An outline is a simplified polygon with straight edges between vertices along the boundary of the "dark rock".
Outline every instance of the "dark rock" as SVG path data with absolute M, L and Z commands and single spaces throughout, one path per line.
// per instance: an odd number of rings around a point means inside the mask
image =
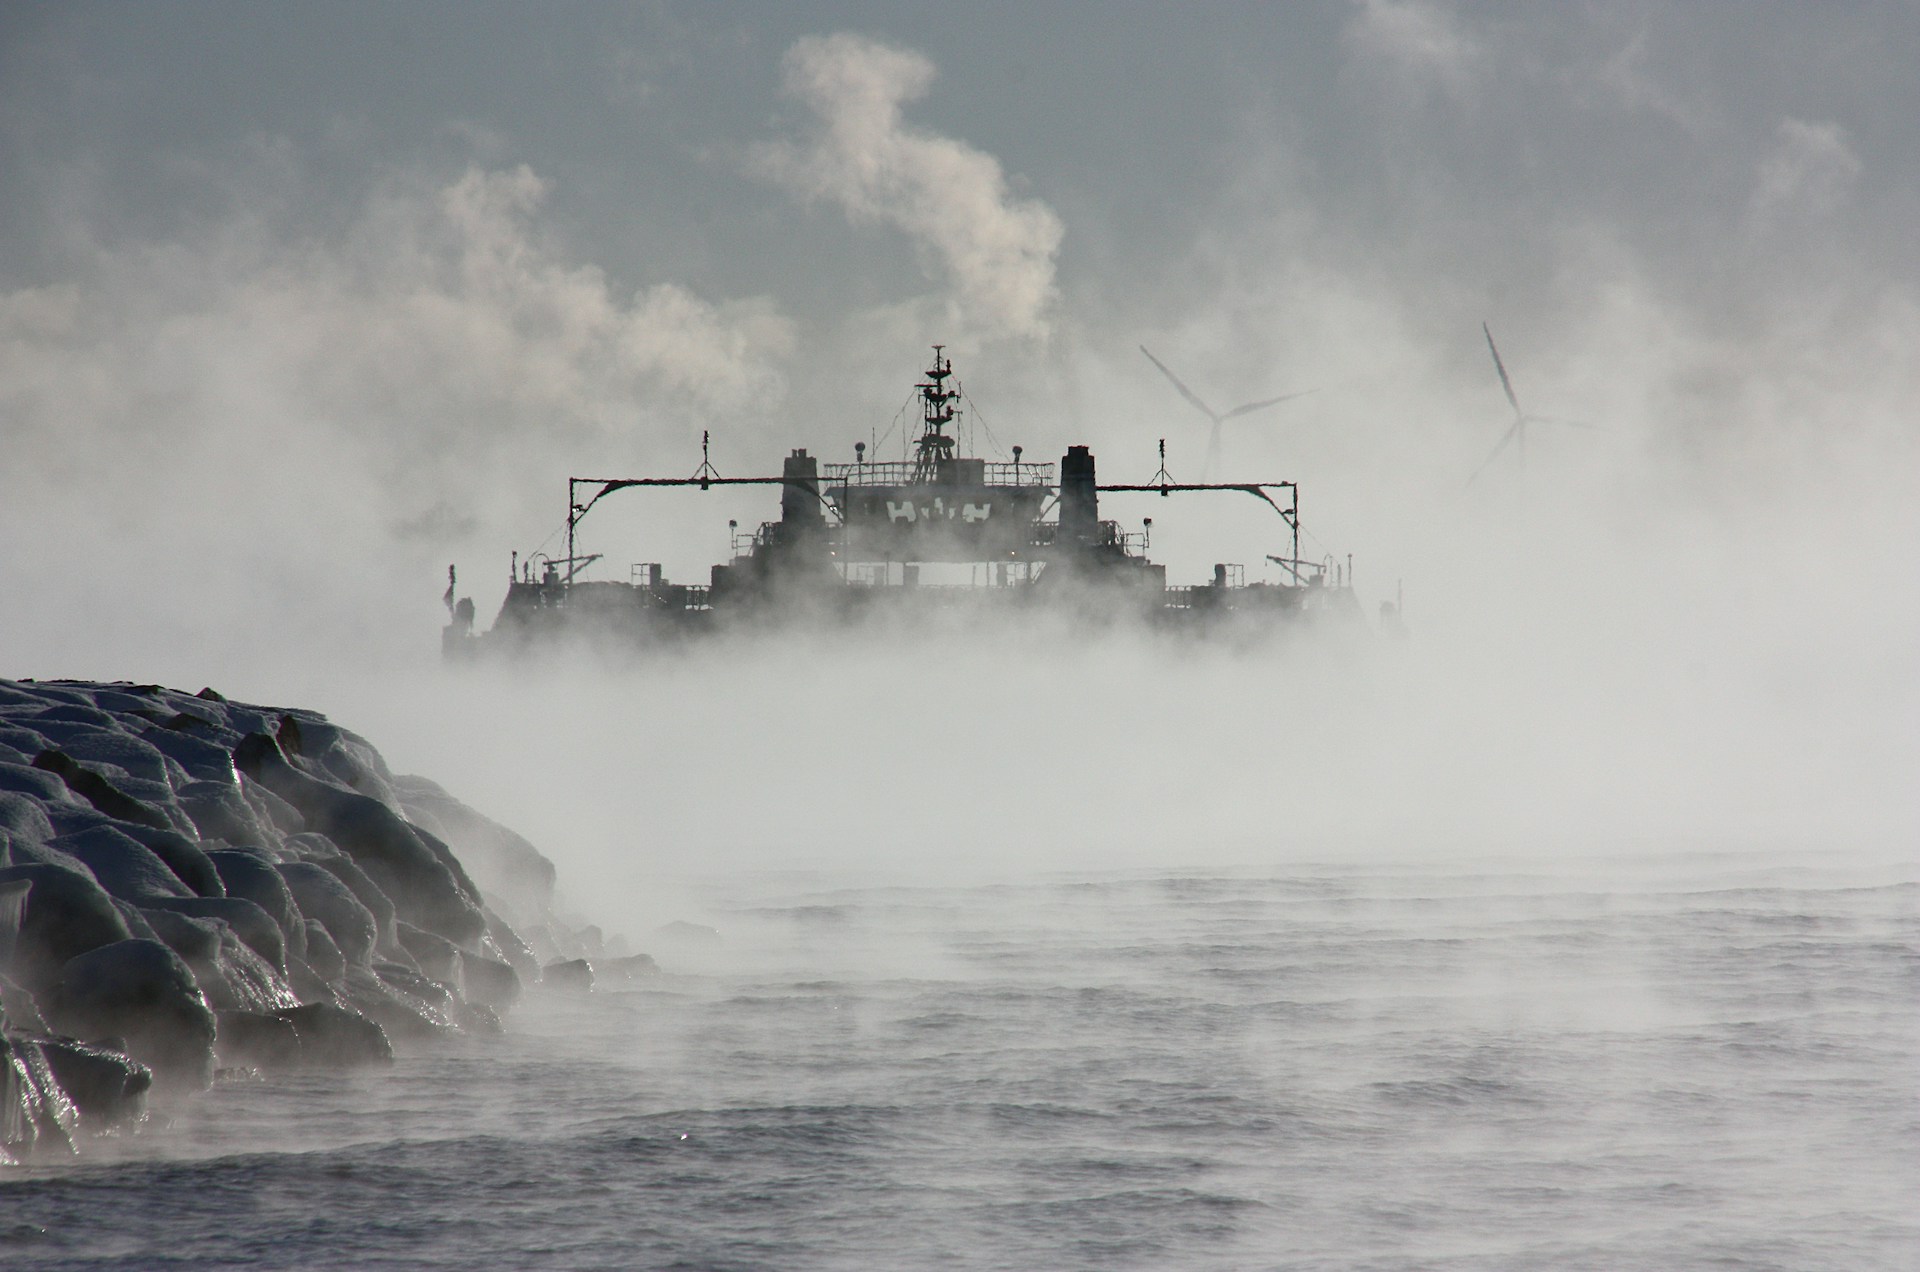
M 429 779 L 405 775 L 394 778 L 392 784 L 410 820 L 441 838 L 458 856 L 482 890 L 514 898 L 538 910 L 550 905 L 556 874 L 554 864 L 521 836 L 462 803 Z
M 459 982 L 462 996 L 468 1003 L 484 1005 L 499 1010 L 505 1010 L 518 1000 L 522 992 L 522 980 L 510 964 L 469 952 L 462 952 L 459 961 Z
M 28 864 L 0 868 L 0 881 L 27 880 L 33 884 L 14 944 L 12 965 L 17 980 L 36 996 L 51 986 L 66 962 L 85 952 L 130 938 L 130 931 L 108 895 L 91 876 L 61 866 Z
M 280 928 L 288 954 L 297 957 L 305 956 L 305 919 L 274 862 L 258 850 L 237 848 L 215 850 L 207 854 L 218 871 L 229 899 L 246 900 L 260 907 Z
M 0 791 L 9 791 L 25 795 L 39 803 L 69 801 L 71 797 L 64 782 L 55 775 L 25 763 L 0 762 Z M 4 819 L 0 817 L 0 825 L 6 825 Z
M 142 908 L 141 914 L 156 937 L 176 953 L 197 974 L 199 969 L 216 964 L 220 950 L 220 929 L 214 922 L 164 910 Z
M 378 1024 L 358 1012 L 330 1003 L 314 1003 L 279 1011 L 274 1014 L 292 1025 L 299 1039 L 301 1062 L 310 1067 L 342 1067 L 391 1062 L 393 1055 L 390 1039 Z
M 420 972 L 440 982 L 450 984 L 458 982 L 462 950 L 447 939 L 400 921 L 396 926 L 396 935 L 399 943 L 412 958 Z
M 543 969 L 542 983 L 550 987 L 575 992 L 589 992 L 594 984 L 594 974 L 591 966 L 585 958 L 551 962 Z
M 175 912 L 199 919 L 217 919 L 225 922 L 237 937 L 276 970 L 284 971 L 287 952 L 283 931 L 271 915 L 255 903 L 241 898 L 194 897 L 151 901 L 145 908 L 148 912 L 158 909 Z
M 128 1054 L 151 1067 L 157 1078 L 182 1085 L 204 1087 L 211 1082 L 214 1018 L 189 968 L 171 948 L 153 941 L 125 940 L 89 951 L 67 962 L 45 1004 L 47 1017 L 62 1032 L 92 1038 L 111 1033 L 126 1038 Z
M 29 793 L 12 790 L 0 790 L 0 830 L 19 842 L 30 843 L 42 843 L 54 837 L 55 832 L 47 813 L 41 802 Z
M 176 797 L 181 808 L 193 822 L 202 839 L 219 839 L 234 844 L 256 844 L 266 841 L 268 836 L 260 819 L 242 797 L 236 785 L 226 785 L 213 781 L 194 781 L 181 788 Z
M 156 808 L 129 795 L 100 774 L 81 765 L 59 749 L 49 749 L 36 756 L 32 765 L 60 776 L 72 791 L 86 800 L 102 813 L 118 821 L 132 822 L 163 830 L 173 829 L 171 822 Z
M 490 909 L 487 913 L 487 936 L 501 955 L 514 969 L 523 981 L 537 981 L 540 977 L 541 962 L 533 951 L 514 929 Z
M 23 987 L 4 976 L 0 976 L 0 1026 L 18 1032 L 44 1034 L 50 1031 L 31 993 Z
M 54 1074 L 39 1040 L 18 1036 L 0 1035 L 0 1164 L 9 1164 L 31 1155 L 56 1153 L 72 1155 L 80 1114 Z
M 161 937 L 157 934 L 141 909 L 135 903 L 119 898 L 113 898 L 112 902 L 116 911 L 127 928 L 130 938 L 161 941 Z
M 282 864 L 278 868 L 302 914 L 325 928 L 333 943 L 348 962 L 363 965 L 369 963 L 378 933 L 374 917 L 337 876 L 312 862 L 297 861 Z M 310 952 L 309 963 L 315 962 Z
M 154 897 L 181 897 L 192 895 L 191 890 L 148 848 L 113 826 L 97 825 L 89 829 L 59 836 L 48 844 L 67 853 L 88 867 L 102 888 L 113 896 L 138 903 Z
M 288 982 L 300 1003 L 333 1002 L 337 1000 L 337 995 L 331 982 L 300 958 L 290 957 L 288 961 Z M 342 961 L 339 974 L 333 977 L 334 982 L 344 977 L 344 964 Z
M 316 974 L 329 983 L 340 981 L 346 974 L 348 961 L 326 928 L 314 920 L 308 919 L 307 924 L 305 961 Z
M 181 833 L 171 830 L 159 830 L 133 825 L 125 828 L 125 833 L 149 849 L 191 893 L 200 897 L 217 898 L 225 896 L 225 890 L 217 871 L 204 849 Z
M 375 923 L 375 949 L 391 956 L 400 949 L 395 929 L 397 909 L 394 903 L 378 885 L 348 857 L 334 848 L 330 841 L 319 835 L 304 834 L 291 838 L 289 846 L 315 841 L 325 846 L 325 850 L 306 856 L 306 860 L 335 876 L 369 912 Z
M 497 1035 L 504 1032 L 500 1016 L 497 1010 L 485 1004 L 460 1002 L 455 1005 L 456 1023 L 460 1029 L 480 1033 Z
M 268 1070 L 278 1070 L 296 1067 L 302 1059 L 300 1036 L 292 1021 L 282 1015 L 246 1010 L 220 1010 L 215 1012 L 217 1027 L 215 1054 L 223 1067 L 244 1067 Z
M 297 1004 L 299 1000 L 282 972 L 241 941 L 222 920 L 193 920 L 214 927 L 218 943 L 216 952 L 210 960 L 187 960 L 211 1007 L 217 1010 L 271 1011 Z
M 201 782 L 208 782 L 230 790 L 238 790 L 238 777 L 232 765 L 230 731 L 216 728 L 208 733 L 171 731 L 155 727 L 142 732 L 142 739 L 184 770 L 193 780 L 176 787 L 176 794 Z
M 123 785 L 123 780 L 132 781 L 148 792 L 164 792 L 163 801 L 170 801 L 173 782 L 186 780 L 186 773 L 176 764 L 170 765 L 165 755 L 149 743 L 119 727 L 71 735 L 59 749 L 79 764 L 94 769 L 131 793 L 137 793 L 134 786 Z M 152 802 L 150 793 L 142 802 Z
M 243 797 L 258 815 L 283 834 L 297 834 L 308 829 L 306 820 L 296 808 L 265 787 L 243 775 L 240 787 Z
M 235 766 L 296 807 L 311 828 L 333 841 L 377 884 L 409 922 L 461 944 L 475 940 L 486 930 L 476 897 L 402 818 L 376 799 L 334 786 L 308 775 L 289 763 L 272 738 L 264 734 L 251 734 L 234 751 Z
M 381 1024 L 392 1040 L 435 1041 L 454 1026 L 450 1010 L 453 999 L 448 991 L 395 964 L 377 964 L 371 969 L 350 967 L 340 991 L 340 1001 Z
M 60 1084 L 79 1109 L 86 1129 L 99 1130 L 139 1120 L 145 1114 L 146 1094 L 152 1085 L 152 1070 L 122 1052 L 68 1038 L 41 1039 L 41 1049 Z

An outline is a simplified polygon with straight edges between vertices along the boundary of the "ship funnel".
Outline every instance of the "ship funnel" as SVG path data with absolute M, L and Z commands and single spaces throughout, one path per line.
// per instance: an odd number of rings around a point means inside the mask
M 796 449 L 784 461 L 781 503 L 781 519 L 784 524 L 791 527 L 819 528 L 825 524 L 821 504 L 817 460 L 804 449 Z
M 1064 541 L 1077 544 L 1090 544 L 1096 537 L 1099 517 L 1094 455 L 1087 446 L 1071 446 L 1062 458 L 1059 504 L 1060 535 Z

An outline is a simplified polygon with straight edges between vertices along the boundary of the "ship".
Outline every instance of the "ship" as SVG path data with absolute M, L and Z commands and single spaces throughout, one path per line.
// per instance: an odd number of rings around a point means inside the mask
M 1028 461 L 1017 444 L 1001 461 L 959 454 L 963 394 L 944 346 L 934 345 L 931 365 L 916 386 L 920 428 L 898 460 L 878 461 L 857 441 L 852 462 L 825 463 L 803 448 L 790 451 L 777 476 L 727 477 L 713 467 L 703 433 L 701 465 L 688 477 L 569 477 L 564 556 L 511 554 L 506 595 L 489 631 L 476 631 L 472 598 L 456 597 L 458 572 L 449 566 L 443 652 L 451 661 L 575 640 L 641 651 L 728 632 L 793 630 L 808 624 L 853 624 L 885 617 L 1057 614 L 1090 624 L 1133 622 L 1176 631 L 1252 633 L 1361 618 L 1348 560 L 1301 558 L 1300 490 L 1294 481 L 1175 482 L 1168 474 L 1163 440 L 1159 472 L 1143 484 L 1102 484 L 1090 446 L 1070 445 L 1057 463 Z M 619 494 L 678 487 L 706 490 L 741 486 L 778 487 L 780 516 L 744 533 L 731 521 L 731 556 L 699 583 L 669 581 L 658 563 L 634 564 L 625 579 L 592 577 L 604 554 L 581 552 L 581 525 L 602 500 Z M 1103 500 L 1174 495 L 1255 498 L 1274 514 L 1281 550 L 1262 554 L 1279 579 L 1247 581 L 1244 563 L 1216 563 L 1209 580 L 1170 585 L 1165 566 L 1149 559 L 1151 516 L 1134 532 L 1103 516 Z

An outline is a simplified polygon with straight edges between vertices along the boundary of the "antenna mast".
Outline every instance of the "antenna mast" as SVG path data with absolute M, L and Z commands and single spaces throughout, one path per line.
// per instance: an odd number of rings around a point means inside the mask
M 912 479 L 915 483 L 933 481 L 942 462 L 951 457 L 957 441 L 943 430 L 960 415 L 954 403 L 961 397 L 957 384 L 949 388 L 946 382 L 952 374 L 950 360 L 943 356 L 944 345 L 935 344 L 933 348 L 935 355 L 933 365 L 926 373 L 927 379 L 918 386 L 923 402 L 923 431 L 917 442 Z

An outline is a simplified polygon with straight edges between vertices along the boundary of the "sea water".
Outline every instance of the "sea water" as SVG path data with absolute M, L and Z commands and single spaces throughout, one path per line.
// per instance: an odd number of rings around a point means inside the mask
M 1529 865 L 1341 864 L 1028 876 L 959 885 L 767 874 L 706 882 L 704 897 L 719 940 L 660 946 L 660 976 L 579 996 L 530 995 L 501 1036 L 460 1039 L 373 1073 L 227 1079 L 136 1136 L 92 1144 L 81 1162 L 41 1163 L 0 1178 L 0 1266 L 11 1268 L 1630 1268 L 1920 1268 L 1920 865 L 1839 863 L 1829 854 L 1725 854 Z

